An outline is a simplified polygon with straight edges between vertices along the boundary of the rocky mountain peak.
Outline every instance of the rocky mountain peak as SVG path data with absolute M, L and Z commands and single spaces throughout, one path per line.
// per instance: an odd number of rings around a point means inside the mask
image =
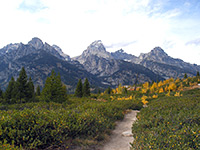
M 151 51 L 150 53 L 156 55 L 167 55 L 161 47 L 156 47 L 152 50 Z
M 126 52 L 122 49 L 118 50 L 114 53 L 124 53 Z
M 97 40 L 93 42 L 88 46 L 87 50 L 91 52 L 94 51 L 101 51 L 105 52 L 106 50 L 101 40 Z
M 30 45 L 34 47 L 36 49 L 41 49 L 42 48 L 44 44 L 43 44 L 42 40 L 36 37 L 32 38 L 32 40 L 28 42 L 28 45 Z
M 162 59 L 168 57 L 167 53 L 165 53 L 163 49 L 159 47 L 156 47 L 153 49 L 148 53 L 141 53 L 139 57 L 139 59 L 143 60 L 144 59 L 150 60 L 157 61 L 161 62 Z
M 101 40 L 99 40 L 92 42 L 87 48 L 80 56 L 73 58 L 73 59 L 78 61 L 82 64 L 86 61 L 88 57 L 96 57 L 108 59 L 112 59 L 113 58 L 110 53 L 106 51 L 106 49 Z

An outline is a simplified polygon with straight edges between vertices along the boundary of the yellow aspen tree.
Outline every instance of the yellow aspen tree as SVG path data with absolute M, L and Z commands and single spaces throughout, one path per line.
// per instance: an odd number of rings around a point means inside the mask
M 180 79 L 178 77 L 175 82 L 175 83 L 179 83 L 180 81 Z
M 163 93 L 164 91 L 162 87 L 159 89 L 159 93 Z
M 157 87 L 157 83 L 155 81 L 152 86 L 150 88 L 150 92 L 152 93 L 156 91 Z
M 144 90 L 145 89 L 148 89 L 149 87 L 149 82 L 145 82 L 143 85 Z
M 120 84 L 117 89 L 117 94 L 122 94 L 123 88 L 121 84 Z
M 166 96 L 170 96 L 170 90 L 166 95 Z
M 175 91 L 177 87 L 175 83 L 174 84 L 173 82 L 169 84 L 168 90 L 171 91 Z
M 161 80 L 158 84 L 158 88 L 159 87 L 163 86 L 163 82 Z
M 144 105 L 148 103 L 148 101 L 146 100 L 148 97 L 144 95 L 141 97 L 142 102 Z
M 154 98 L 154 99 L 159 97 L 157 96 L 159 95 L 153 95 L 152 98 Z
M 168 90 L 168 86 L 165 87 L 165 92 L 169 91 Z

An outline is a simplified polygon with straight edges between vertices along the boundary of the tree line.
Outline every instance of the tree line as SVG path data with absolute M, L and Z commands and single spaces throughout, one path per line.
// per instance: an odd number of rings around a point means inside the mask
M 52 71 L 50 76 L 46 79 L 43 89 L 41 91 L 39 86 L 37 86 L 36 91 L 32 80 L 30 76 L 29 79 L 24 68 L 23 66 L 20 72 L 19 76 L 15 81 L 14 77 L 11 77 L 11 79 L 4 93 L 0 88 L 0 103 L 7 104 L 23 103 L 27 102 L 42 101 L 50 102 L 51 101 L 61 103 L 66 101 L 67 99 L 67 90 L 66 86 L 62 83 L 60 74 L 56 74 L 55 71 Z M 77 97 L 86 97 L 90 96 L 90 86 L 87 78 L 86 77 L 84 84 L 85 85 L 82 85 L 82 81 L 80 78 L 76 88 L 75 95 Z

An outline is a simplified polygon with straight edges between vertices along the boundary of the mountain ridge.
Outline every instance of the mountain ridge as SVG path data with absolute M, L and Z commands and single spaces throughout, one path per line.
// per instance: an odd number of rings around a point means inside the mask
M 175 59 L 171 57 L 160 47 L 156 47 L 148 53 L 141 54 L 137 57 L 131 54 L 128 54 L 122 49 L 111 53 L 107 51 L 101 40 L 97 40 L 91 43 L 87 48 L 81 55 L 72 58 L 68 55 L 63 53 L 62 49 L 56 45 L 52 45 L 52 46 L 47 43 L 43 43 L 41 39 L 35 37 L 26 44 L 21 43 L 9 44 L 4 47 L 0 50 L 0 84 L 5 87 L 12 76 L 16 77 L 19 70 L 24 66 L 28 73 L 32 76 L 34 83 L 43 86 L 45 78 L 47 77 L 52 69 L 57 69 L 61 74 L 62 79 L 66 85 L 72 89 L 75 87 L 76 79 L 77 81 L 79 77 L 83 79 L 87 77 L 91 83 L 97 86 L 104 87 L 109 85 L 113 87 L 117 86 L 119 83 L 126 84 L 135 84 L 133 83 L 138 77 L 140 83 L 148 81 L 150 82 L 152 81 L 161 80 L 172 77 L 177 78 L 177 77 L 182 78 L 186 72 L 190 76 L 196 75 L 196 72 L 200 70 L 200 66 L 192 64 L 187 63 L 180 59 Z

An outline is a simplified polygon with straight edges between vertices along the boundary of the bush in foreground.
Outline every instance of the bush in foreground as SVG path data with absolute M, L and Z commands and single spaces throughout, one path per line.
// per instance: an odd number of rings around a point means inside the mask
M 138 121 L 133 125 L 132 129 L 133 135 L 135 139 L 132 144 L 132 148 L 137 150 L 140 149 L 200 149 L 200 116 L 199 118 L 200 110 L 200 94 L 199 90 L 196 90 L 184 93 L 185 97 L 167 97 L 153 101 L 149 104 L 147 108 L 141 110 L 137 117 Z

